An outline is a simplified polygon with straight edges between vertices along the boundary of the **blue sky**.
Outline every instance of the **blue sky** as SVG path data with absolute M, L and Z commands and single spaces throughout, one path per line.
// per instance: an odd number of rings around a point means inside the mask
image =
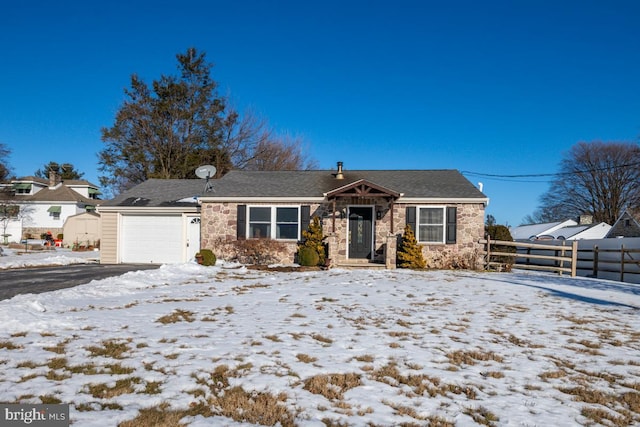
M 221 93 L 229 96 L 240 111 L 250 107 L 278 131 L 304 139 L 308 155 L 317 160 L 321 169 L 333 169 L 337 161 L 343 161 L 346 169 L 459 169 L 475 184 L 482 181 L 485 194 L 492 199 L 486 211 L 503 224 L 516 225 L 533 212 L 549 184 L 541 179 L 500 180 L 472 174 L 523 175 L 556 172 L 563 154 L 578 141 L 637 141 L 640 134 L 640 1 L 406 1 L 168 1 L 58 2 L 38 1 L 5 3 L 0 14 L 0 140 L 13 151 L 9 161 L 16 176 L 31 175 L 49 161 L 70 162 L 90 181 L 98 184 L 97 153 L 104 148 L 99 129 L 111 126 L 133 72 L 148 82 L 176 71 L 175 55 L 193 46 L 206 53 Z

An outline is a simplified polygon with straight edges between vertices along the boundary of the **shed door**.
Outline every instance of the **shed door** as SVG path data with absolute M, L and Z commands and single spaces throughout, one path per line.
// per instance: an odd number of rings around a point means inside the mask
M 373 222 L 373 211 L 371 207 L 349 207 L 349 258 L 371 259 L 372 248 Z
M 155 264 L 183 262 L 183 257 L 185 242 L 183 235 L 183 220 L 181 215 L 154 216 L 144 215 L 126 215 L 122 217 L 120 236 L 121 248 L 121 263 L 150 263 Z

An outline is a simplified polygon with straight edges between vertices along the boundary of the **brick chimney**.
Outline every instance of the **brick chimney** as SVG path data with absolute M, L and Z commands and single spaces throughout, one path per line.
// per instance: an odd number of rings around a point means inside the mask
M 61 176 L 55 171 L 50 169 L 49 174 L 49 187 L 52 188 L 59 184 L 61 181 Z

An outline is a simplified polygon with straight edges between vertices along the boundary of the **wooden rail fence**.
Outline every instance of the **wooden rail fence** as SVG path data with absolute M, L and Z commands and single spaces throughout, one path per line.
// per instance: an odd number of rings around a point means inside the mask
M 579 254 L 588 253 L 592 253 L 592 257 L 582 258 L 577 259 L 580 261 L 592 261 L 593 266 L 591 276 L 598 278 L 598 272 L 619 273 L 619 281 L 624 282 L 625 274 L 640 274 L 640 257 L 634 258 L 634 254 L 640 254 L 640 249 L 632 248 L 627 249 L 622 244 L 620 249 L 601 249 L 596 244 L 592 250 L 578 250 Z M 600 254 L 620 254 L 614 259 L 602 259 Z M 630 266 L 635 266 L 635 268 L 627 268 Z
M 511 264 L 516 268 L 558 272 L 561 276 L 564 273 L 570 273 L 571 277 L 576 277 L 578 251 L 577 247 L 578 241 L 572 241 L 570 246 L 562 244 L 562 246 L 545 244 L 518 242 L 513 242 L 488 239 L 482 239 L 478 242 L 484 245 L 484 249 L 482 252 L 485 258 L 485 267 L 492 267 L 504 265 L 505 261 L 492 261 L 492 257 L 511 257 L 516 261 Z M 495 250 L 491 248 L 497 246 L 516 248 L 516 252 L 510 252 Z M 531 254 L 532 250 L 540 250 L 553 251 L 554 255 Z M 552 261 L 554 265 L 544 265 L 533 263 L 530 260 L 543 260 Z M 519 247 L 525 249 L 525 252 L 518 252 Z M 525 262 L 517 262 L 523 258 Z

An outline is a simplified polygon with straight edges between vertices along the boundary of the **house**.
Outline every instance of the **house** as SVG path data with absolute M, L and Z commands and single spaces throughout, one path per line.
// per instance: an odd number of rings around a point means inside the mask
M 340 162 L 336 171 L 231 171 L 221 178 L 211 182 L 213 189 L 208 192 L 203 180 L 150 180 L 135 187 L 112 201 L 102 204 L 99 209 L 102 219 L 101 263 L 135 262 L 182 262 L 189 259 L 194 249 L 195 223 L 200 233 L 199 247 L 211 249 L 221 259 L 233 259 L 239 244 L 268 241 L 277 243 L 276 262 L 294 263 L 298 244 L 313 217 L 320 217 L 328 248 L 328 255 L 334 265 L 348 265 L 354 263 L 375 263 L 395 269 L 397 242 L 407 224 L 411 225 L 423 250 L 428 266 L 437 268 L 457 265 L 475 267 L 479 259 L 479 239 L 483 237 L 484 211 L 489 199 L 456 170 L 346 170 Z M 163 238 L 159 240 L 157 233 L 161 230 Z
M 31 176 L 12 180 L 9 184 L 4 184 L 1 203 L 6 212 L 11 212 L 6 218 L 4 234 L 7 241 L 19 241 L 23 238 L 38 238 L 43 234 L 49 232 L 55 237 L 63 232 L 64 223 L 68 217 L 81 213 L 94 210 L 100 202 L 98 198 L 100 192 L 97 186 L 85 180 L 61 180 L 59 175 L 52 172 L 48 180 Z
M 626 208 L 613 225 L 606 237 L 609 238 L 632 237 L 640 237 L 640 209 L 636 209 Z
M 611 228 L 611 226 L 603 222 L 595 224 L 592 223 L 592 217 L 589 215 L 582 215 L 577 221 L 570 219 L 556 222 L 526 225 L 510 228 L 511 235 L 514 241 L 537 240 L 570 240 L 593 239 L 601 239 L 605 237 Z

